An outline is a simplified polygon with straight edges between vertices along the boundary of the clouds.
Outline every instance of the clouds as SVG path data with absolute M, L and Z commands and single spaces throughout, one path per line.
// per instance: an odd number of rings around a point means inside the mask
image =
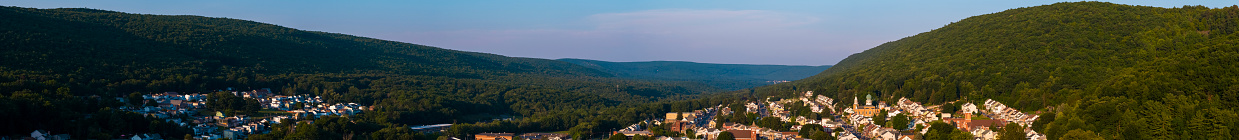
M 379 38 L 408 38 L 403 41 L 461 50 L 493 53 L 512 56 L 546 58 L 579 58 L 615 61 L 642 61 L 665 60 L 723 63 L 814 65 L 832 64 L 852 53 L 862 51 L 837 44 L 857 44 L 873 46 L 881 42 L 858 39 L 848 39 L 847 35 L 830 33 L 818 30 L 827 20 L 820 17 L 764 10 L 717 10 L 661 9 L 619 13 L 602 13 L 583 17 L 579 23 L 592 28 L 580 29 L 559 29 L 467 30 L 427 32 L 408 32 L 385 35 Z

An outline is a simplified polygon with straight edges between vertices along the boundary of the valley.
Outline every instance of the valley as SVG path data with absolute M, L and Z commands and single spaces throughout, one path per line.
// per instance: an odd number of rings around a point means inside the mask
M 1159 7 L 1098 2 L 1062 2 L 1010 9 L 968 17 L 934 29 L 867 48 L 831 65 L 813 66 L 697 63 L 682 61 L 615 62 L 574 58 L 552 59 L 518 57 L 466 51 L 338 33 L 305 30 L 256 21 L 219 17 L 125 13 L 105 9 L 0 7 L 0 89 L 0 113 L 0 139 L 290 139 L 583 140 L 957 140 L 1194 139 L 1235 139 L 1239 128 L 1239 94 L 1239 6 L 1217 7 L 1195 6 Z M 618 20 L 613 17 L 670 12 L 741 14 L 766 13 L 761 11 L 706 12 L 686 10 L 659 10 L 624 14 L 590 15 L 591 22 Z M 573 32 L 590 38 L 601 32 Z M 624 32 L 634 34 L 671 32 Z

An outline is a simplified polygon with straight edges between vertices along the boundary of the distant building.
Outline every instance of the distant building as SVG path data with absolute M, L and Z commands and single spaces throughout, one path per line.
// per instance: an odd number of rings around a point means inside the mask
M 513 140 L 513 138 L 514 134 L 510 133 L 480 133 L 475 135 L 475 140 Z
M 725 132 L 730 132 L 734 136 L 735 140 L 757 140 L 758 138 L 757 133 L 754 132 L 750 130 L 728 130 Z
M 653 133 L 649 131 L 616 131 L 612 133 L 615 134 L 621 134 L 630 137 L 630 138 L 636 136 L 636 135 L 653 136 Z
M 522 139 L 529 140 L 540 140 L 544 139 L 551 140 L 566 140 L 570 138 L 569 136 L 565 134 L 549 133 L 528 133 L 520 135 Z
M 854 99 L 852 111 L 856 113 L 857 114 L 865 116 L 873 116 L 879 113 L 882 108 L 879 106 L 874 104 L 872 99 L 872 95 L 866 95 L 866 99 L 864 103 L 865 104 L 860 104 L 856 98 L 854 96 Z
M 674 112 L 670 113 L 666 113 L 665 118 L 663 125 L 670 125 L 669 130 L 679 132 L 684 132 L 684 130 L 691 129 L 692 125 L 691 123 L 695 122 L 696 116 L 697 118 L 697 113 L 691 112 Z
M 944 119 L 945 122 L 953 123 L 961 130 L 967 131 L 971 131 L 975 129 L 983 128 L 996 127 L 1002 127 L 1006 121 L 1001 119 L 981 120 L 972 120 L 972 116 L 969 114 L 965 114 L 964 118 L 952 118 Z
M 157 140 L 162 139 L 159 134 L 137 134 L 139 135 L 134 135 L 134 136 L 129 139 L 131 140 Z M 234 138 L 229 138 L 232 139 L 236 139 Z
M 448 128 L 453 125 L 451 124 L 437 124 L 433 125 L 427 125 L 411 127 L 412 130 L 418 132 L 427 133 L 440 132 Z
M 49 132 L 42 130 L 34 130 L 30 135 L 31 138 L 37 140 L 44 140 L 48 139 L 46 137 L 50 135 Z

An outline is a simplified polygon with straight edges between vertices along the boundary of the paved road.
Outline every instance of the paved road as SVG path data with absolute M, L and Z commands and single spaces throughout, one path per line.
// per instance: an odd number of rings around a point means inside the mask
M 855 130 L 855 128 L 849 125 L 843 125 L 844 130 L 863 140 L 867 140 L 868 138 L 865 137 L 858 132 L 860 131 Z
M 696 118 L 699 120 L 696 120 L 697 124 L 695 125 L 698 127 L 706 127 L 708 124 L 708 122 L 712 121 L 716 115 L 715 114 L 716 111 L 707 111 L 709 112 L 704 112 L 703 117 Z

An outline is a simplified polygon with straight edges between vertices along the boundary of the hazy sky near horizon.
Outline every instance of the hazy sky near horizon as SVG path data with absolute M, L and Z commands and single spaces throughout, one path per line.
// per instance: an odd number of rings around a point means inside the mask
M 993 13 L 1016 8 L 1052 4 L 1060 1 L 1025 0 L 1009 1 L 980 0 L 938 1 L 911 0 L 889 1 L 782 0 L 777 1 L 689 0 L 635 0 L 613 1 L 542 0 L 518 1 L 412 1 L 405 0 L 375 1 L 278 0 L 263 1 L 241 0 L 180 1 L 130 0 L 106 1 L 84 0 L 6 0 L 0 5 L 37 8 L 89 8 L 141 14 L 194 15 L 250 20 L 305 30 L 339 33 L 467 51 L 490 53 L 509 56 L 555 59 L 562 58 L 576 58 L 609 61 L 688 61 L 710 63 L 802 65 L 832 65 L 848 56 L 890 41 L 928 31 L 971 16 Z M 1225 0 L 1197 1 L 1132 0 L 1111 2 L 1121 4 L 1167 7 L 1180 7 L 1184 5 L 1202 5 L 1215 8 L 1234 5 L 1239 3 Z

